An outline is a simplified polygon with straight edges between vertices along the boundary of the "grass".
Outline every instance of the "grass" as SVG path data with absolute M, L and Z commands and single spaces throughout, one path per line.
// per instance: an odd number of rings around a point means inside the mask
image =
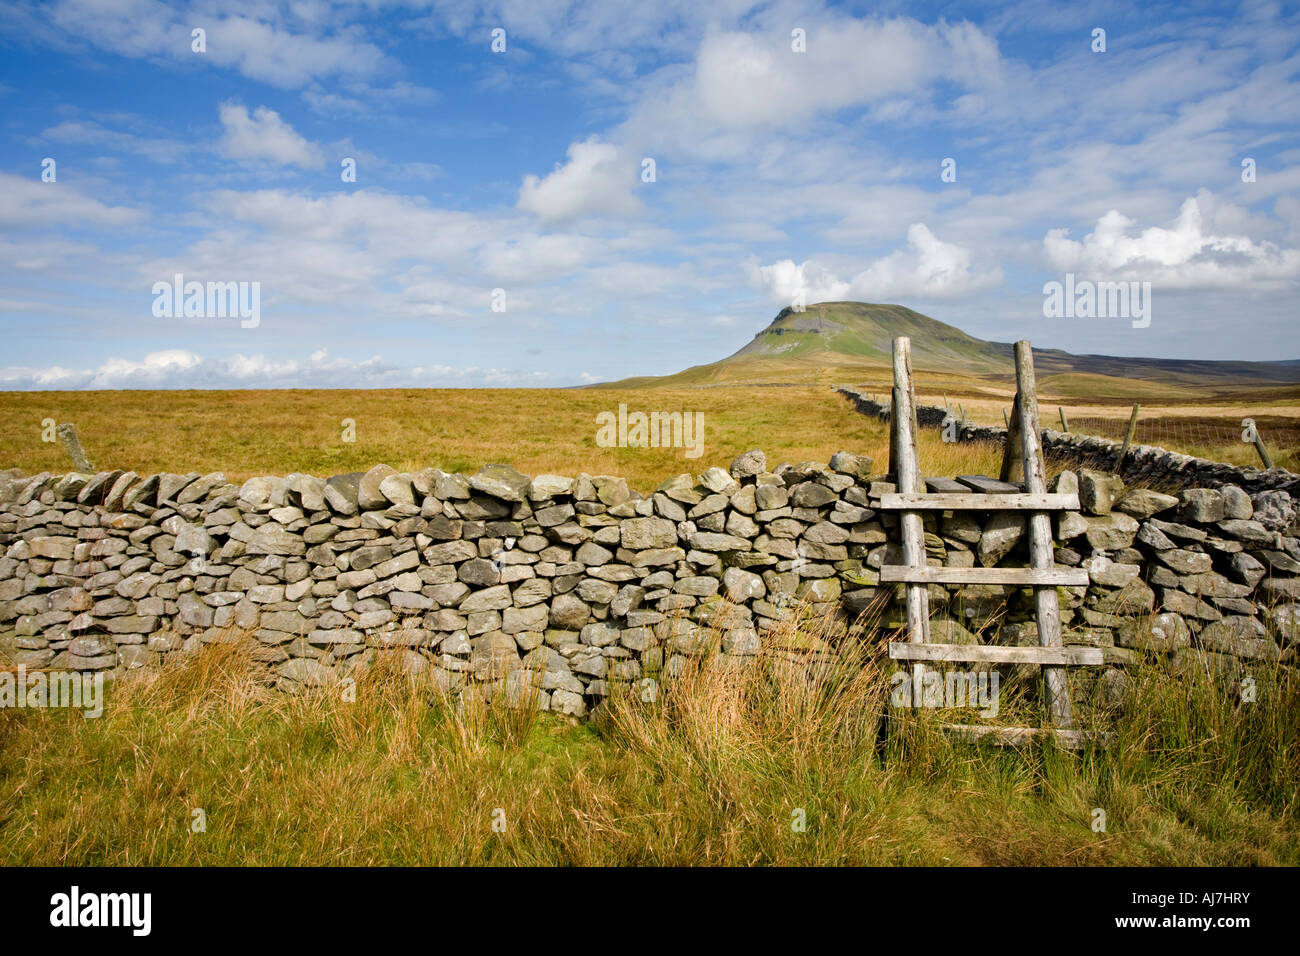
M 224 471 L 230 480 L 299 471 L 321 476 L 365 470 L 382 461 L 404 471 L 430 467 L 472 472 L 488 462 L 506 462 L 526 474 L 611 474 L 626 477 L 633 488 L 646 493 L 674 474 L 729 466 L 736 456 L 755 447 L 765 451 L 771 468 L 781 462 L 826 461 L 839 449 L 869 455 L 883 474 L 888 463 L 888 426 L 853 411 L 849 402 L 827 386 L 811 386 L 757 387 L 530 390 L 516 389 L 44 392 L 0 392 L 0 413 L 10 425 L 0 433 L 0 468 L 17 467 L 28 473 L 67 471 L 72 466 L 61 444 L 42 442 L 42 421 L 73 422 L 95 467 L 151 473 Z M 1289 405 L 1254 411 L 1230 406 L 1145 409 L 1137 440 L 1240 465 L 1254 463 L 1254 446 L 1240 442 L 1241 419 L 1253 414 L 1279 466 L 1300 469 L 1300 419 Z M 598 448 L 596 414 L 616 410 L 621 402 L 631 411 L 690 411 L 704 414 L 704 454 L 688 459 L 683 448 Z M 926 475 L 998 474 L 1000 446 L 943 444 L 937 429 L 921 429 L 919 451 Z M 921 392 L 921 402 L 964 407 L 973 422 L 998 425 L 1011 397 L 958 398 L 959 393 Z M 1128 420 L 1125 407 L 1068 406 L 1073 430 L 1086 425 L 1105 435 L 1122 434 Z M 1057 427 L 1056 409 L 1048 403 L 1040 407 L 1044 425 Z M 355 423 L 354 441 L 344 441 L 345 418 Z
M 753 665 L 736 670 L 710 657 L 670 683 L 652 704 L 621 691 L 591 722 L 440 699 L 382 663 L 362 675 L 350 704 L 335 689 L 294 696 L 272 693 L 254 679 L 243 644 L 214 644 L 182 662 L 120 681 L 99 720 L 64 711 L 0 711 L 0 865 L 652 864 L 1275 865 L 1300 863 L 1295 766 L 1300 765 L 1300 718 L 1291 671 L 1260 674 L 1257 702 L 1247 704 L 1206 674 L 1174 682 L 1163 667 L 1138 667 L 1129 709 L 1112 723 L 1117 744 L 1099 752 L 1001 751 L 953 743 L 934 729 L 942 713 L 887 711 L 882 643 L 841 640 L 840 666 L 808 667 L 818 632 L 816 621 L 771 642 Z M 1106 810 L 1106 832 L 1092 831 L 1094 807 Z M 194 832 L 197 808 L 206 812 L 206 829 Z M 1011 702 L 999 719 L 1016 716 Z
M 28 473 L 65 471 L 72 467 L 61 444 L 41 442 L 41 421 L 73 422 L 95 467 L 131 469 L 141 473 L 224 471 L 230 480 L 299 471 L 322 476 L 367 469 L 382 461 L 404 471 L 437 466 L 450 471 L 474 471 L 487 462 L 506 462 L 526 474 L 611 474 L 626 477 L 633 488 L 648 493 L 670 476 L 683 472 L 699 473 L 711 465 L 728 467 L 735 457 L 755 447 L 766 451 L 770 468 L 783 461 L 826 461 L 839 449 L 870 455 L 883 473 L 889 455 L 887 426 L 854 412 L 846 400 L 826 386 L 788 388 L 609 390 L 340 390 L 0 393 L 0 413 L 10 425 L 0 433 L 0 467 L 18 467 Z M 598 448 L 596 414 L 617 410 L 622 402 L 632 411 L 698 411 L 704 414 L 704 452 L 691 460 L 682 448 Z M 935 430 L 922 435 L 921 458 L 933 474 L 948 474 L 949 462 L 961 462 L 960 470 L 997 468 L 1000 452 L 944 445 Z M 343 441 L 343 419 L 355 421 L 355 442 Z

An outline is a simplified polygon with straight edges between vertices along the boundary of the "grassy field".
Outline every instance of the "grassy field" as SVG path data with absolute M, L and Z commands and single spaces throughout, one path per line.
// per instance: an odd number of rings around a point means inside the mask
M 224 471 L 231 480 L 299 471 L 323 476 L 368 468 L 383 461 L 403 471 L 435 466 L 451 471 L 473 471 L 487 462 L 506 462 L 527 474 L 612 474 L 626 477 L 637 490 L 648 492 L 670 475 L 728 465 L 737 455 L 756 447 L 766 451 L 770 463 L 828 460 L 839 449 L 870 455 L 883 473 L 888 462 L 888 430 L 882 423 L 858 414 L 829 386 L 544 390 L 367 390 L 0 392 L 0 467 L 18 467 L 29 473 L 67 471 L 71 466 L 61 444 L 42 442 L 42 421 L 73 422 L 95 467 L 152 472 Z M 1266 406 L 1155 406 L 1143 410 L 1137 440 L 1238 464 L 1256 464 L 1254 446 L 1240 442 L 1241 419 L 1253 415 L 1278 465 L 1300 471 L 1300 406 L 1277 403 Z M 597 414 L 616 411 L 621 402 L 631 411 L 701 412 L 704 424 L 703 454 L 689 459 L 684 448 L 607 448 L 597 446 Z M 944 445 L 936 429 L 921 432 L 920 457 L 926 474 L 997 473 L 1001 451 L 985 445 Z M 972 422 L 998 424 L 1012 397 L 986 394 L 959 398 L 937 388 L 923 388 L 919 401 L 965 408 Z M 1121 436 L 1128 420 L 1126 406 L 1094 404 L 1066 406 L 1072 429 Z M 1042 405 L 1044 425 L 1058 426 L 1056 405 Z M 354 423 L 354 441 L 347 441 L 345 419 Z M 876 383 L 878 394 L 887 394 L 887 384 Z
M 1295 865 L 1300 862 L 1300 834 L 1295 819 L 1300 728 L 1293 677 L 1262 674 L 1254 704 L 1196 674 L 1177 684 L 1157 667 L 1137 669 L 1131 706 L 1111 725 L 1117 740 L 1105 752 L 999 751 L 950 742 L 935 730 L 941 712 L 887 711 L 879 644 L 812 681 L 774 654 L 739 672 L 705 665 L 670 683 L 652 705 L 617 695 L 591 724 L 525 711 L 442 701 L 380 664 L 359 680 L 354 703 L 327 689 L 301 698 L 271 693 L 252 680 L 243 644 L 213 644 L 185 662 L 121 681 L 98 720 L 67 711 L 0 710 L 0 865 L 543 864 Z M 1105 830 L 1093 830 L 1097 808 L 1105 811 Z
M 883 473 L 888 460 L 888 434 L 884 424 L 855 413 L 847 401 L 827 386 L 775 388 L 612 390 L 340 390 L 0 393 L 0 414 L 7 423 L 0 435 L 0 467 L 18 467 L 29 473 L 70 470 L 70 463 L 61 444 L 41 442 L 42 421 L 73 422 L 95 467 L 154 472 L 224 471 L 230 480 L 299 471 L 322 476 L 365 469 L 383 461 L 403 471 L 435 466 L 450 471 L 473 471 L 488 462 L 506 462 L 526 474 L 611 474 L 625 477 L 636 490 L 650 491 L 671 475 L 729 465 L 737 455 L 756 447 L 765 451 L 770 463 L 828 460 L 839 449 L 872 456 Z M 605 448 L 596 446 L 598 413 L 616 412 L 621 402 L 631 411 L 700 412 L 704 417 L 704 453 L 690 459 L 683 448 Z M 981 446 L 956 449 L 930 430 L 922 436 L 921 459 L 931 474 L 997 470 L 1000 452 Z M 355 441 L 344 441 L 344 419 L 355 422 Z

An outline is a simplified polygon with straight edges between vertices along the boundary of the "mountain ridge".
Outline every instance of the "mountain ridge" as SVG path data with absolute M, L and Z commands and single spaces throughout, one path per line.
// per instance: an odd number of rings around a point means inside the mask
M 902 334 L 911 338 L 913 369 L 934 376 L 973 376 L 988 384 L 1004 384 L 1013 377 L 1013 344 L 980 339 L 950 324 L 901 305 L 844 301 L 814 303 L 801 311 L 785 307 L 743 347 L 720 360 L 691 367 L 667 376 L 629 378 L 609 385 L 640 387 L 681 385 L 770 383 L 777 380 L 813 383 L 849 380 L 856 374 L 877 378 L 890 367 L 892 339 Z M 1057 384 L 1062 395 L 1101 393 L 1113 399 L 1123 393 L 1152 399 L 1152 388 L 1168 390 L 1170 400 L 1208 390 L 1220 393 L 1250 389 L 1291 390 L 1300 398 L 1300 358 L 1265 362 L 1145 358 L 1070 353 L 1063 350 L 1034 348 L 1035 365 L 1040 384 L 1050 389 Z

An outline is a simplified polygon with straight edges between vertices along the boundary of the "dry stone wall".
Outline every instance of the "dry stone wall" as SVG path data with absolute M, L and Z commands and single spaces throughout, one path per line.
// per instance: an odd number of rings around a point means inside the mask
M 768 466 L 762 452 L 748 452 L 726 469 L 676 476 L 644 496 L 614 476 L 525 476 L 498 464 L 468 476 L 429 469 L 410 475 L 385 466 L 325 479 L 299 474 L 229 483 L 222 474 L 0 474 L 0 656 L 30 668 L 124 671 L 195 651 L 206 642 L 250 636 L 266 679 L 287 690 L 336 684 L 383 654 L 397 655 L 403 668 L 443 692 L 477 691 L 574 715 L 584 714 L 621 681 L 643 690 L 703 653 L 739 660 L 770 651 L 787 653 L 791 621 L 805 613 L 833 622 L 829 640 L 800 644 L 800 655 L 834 654 L 836 634 L 882 641 L 903 619 L 895 587 L 878 584 L 878 567 L 901 560 L 896 517 L 877 512 L 880 496 L 894 490 L 866 458 L 842 452 L 823 464 Z M 1226 673 L 1260 662 L 1290 664 L 1300 626 L 1300 540 L 1291 496 L 1277 490 L 1193 489 L 1174 497 L 1125 487 L 1115 477 L 1086 470 L 1061 474 L 1056 490 L 1078 490 L 1085 510 L 1056 521 L 1058 564 L 1088 568 L 1091 585 L 1061 589 L 1067 641 L 1106 648 L 1101 687 L 1122 701 L 1125 666 L 1144 653 Z M 1036 644 L 1030 591 L 999 586 L 930 587 L 936 641 Z M 924 518 L 929 563 L 957 567 L 1026 565 L 1024 519 L 1014 514 L 930 513 Z
M 1130 446 L 1119 474 L 1130 482 L 1159 482 L 1169 487 L 1215 487 L 1233 485 L 1249 492 L 1274 489 L 1285 491 L 1292 496 L 1300 496 L 1300 476 L 1281 468 L 1264 470 L 1237 466 L 1181 454 L 1156 446 L 1137 444 Z M 1049 459 L 1073 464 L 1114 470 L 1123 444 L 1106 438 L 1042 429 L 1043 454 Z M 857 388 L 839 387 L 838 391 L 852 401 L 857 411 L 884 421 L 889 421 L 890 407 Z M 1007 430 L 1001 427 L 968 424 L 954 430 L 960 441 L 985 441 L 1005 443 Z M 919 405 L 917 409 L 918 424 L 922 427 L 941 427 L 956 417 L 941 406 Z

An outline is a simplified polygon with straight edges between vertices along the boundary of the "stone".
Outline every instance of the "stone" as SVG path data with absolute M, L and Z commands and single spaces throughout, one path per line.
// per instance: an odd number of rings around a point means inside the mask
M 74 638 L 69 642 L 67 650 L 72 655 L 85 658 L 93 658 L 116 653 L 116 646 L 112 638 L 105 635 L 88 635 Z
M 531 479 L 523 475 L 506 465 L 500 464 L 488 464 L 468 480 L 471 488 L 482 493 L 506 502 L 523 502 L 531 484 Z
M 851 476 L 861 481 L 868 481 L 872 475 L 874 464 L 873 459 L 843 451 L 839 451 L 832 455 L 828 464 L 830 468 L 834 471 Z
M 505 675 L 522 667 L 515 639 L 502 631 L 495 630 L 480 635 L 471 641 L 470 663 L 476 676 L 480 679 Z
M 76 539 L 72 537 L 52 536 L 38 536 L 28 539 L 31 556 L 58 560 L 69 560 L 73 559 L 76 543 Z
M 810 481 L 806 481 L 795 485 L 790 492 L 790 498 L 796 507 L 811 508 L 817 508 L 829 504 L 837 499 L 836 493 L 820 483 Z
M 1121 511 L 1088 518 L 1088 529 L 1084 536 L 1091 547 L 1098 550 L 1113 550 L 1130 547 L 1133 543 L 1139 527 L 1137 520 Z
M 239 489 L 238 498 L 255 508 L 265 505 L 269 502 L 274 486 L 273 479 L 266 477 L 251 477 Z
M 1157 552 L 1175 548 L 1175 543 L 1152 522 L 1148 521 L 1141 524 L 1136 535 L 1136 541 L 1143 544 Z
M 533 478 L 529 487 L 528 497 L 534 501 L 539 501 L 566 495 L 573 491 L 574 479 L 555 475 L 540 475 Z
M 1242 658 L 1275 661 L 1280 658 L 1280 647 L 1267 637 L 1264 626 L 1257 618 L 1243 615 L 1225 617 L 1221 620 L 1207 624 L 1199 634 L 1199 642 L 1205 649 Z
M 1268 490 L 1257 493 L 1251 497 L 1254 512 L 1253 518 L 1270 531 L 1287 531 L 1295 522 L 1296 514 L 1292 498 L 1285 492 L 1277 490 Z
M 1148 618 L 1135 618 L 1124 620 L 1116 630 L 1115 641 L 1119 646 L 1143 650 L 1171 653 L 1178 648 L 1189 646 L 1191 633 L 1186 621 L 1177 614 L 1168 611 L 1155 614 Z
M 551 692 L 550 711 L 574 717 L 583 717 L 586 713 L 586 706 L 582 696 L 578 693 L 563 689 L 557 689 Z
M 470 613 L 503 609 L 511 606 L 511 597 L 508 585 L 503 584 L 471 592 L 458 606 L 458 610 L 464 613 Z
M 292 556 L 306 554 L 306 544 L 301 535 L 294 533 L 275 523 L 268 523 L 257 528 L 245 543 L 247 554 L 279 555 Z
M 671 548 L 677 544 L 677 526 L 667 519 L 656 517 L 643 517 L 624 520 L 619 524 L 621 546 L 629 550 L 638 551 Z
M 286 661 L 275 668 L 276 672 L 286 679 L 310 687 L 330 686 L 337 682 L 338 676 L 331 668 L 315 660 L 303 657 L 298 657 Z
M 390 502 L 381 489 L 382 483 L 385 479 L 397 474 L 396 470 L 387 464 L 380 464 L 373 467 L 362 475 L 358 482 L 357 497 L 357 504 L 362 511 L 387 508 Z
M 1267 574 L 1268 570 L 1262 562 L 1246 552 L 1240 552 L 1232 555 L 1228 563 L 1228 576 L 1233 580 L 1252 588 Z
M 381 479 L 379 483 L 379 491 L 383 498 L 395 505 L 417 505 L 415 492 L 410 475 L 397 473 L 389 475 Z
M 1171 569 L 1180 574 L 1199 574 L 1209 572 L 1212 568 L 1212 559 L 1208 554 L 1178 548 L 1157 552 L 1157 559 Z
M 212 554 L 218 547 L 218 543 L 203 525 L 185 523 L 181 526 L 176 534 L 173 550 L 183 555 L 202 558 Z
M 1248 544 L 1269 546 L 1275 543 L 1276 533 L 1268 530 L 1261 522 L 1254 520 L 1226 519 L 1218 522 L 1217 526 L 1223 533 L 1232 538 Z
M 566 630 L 579 630 L 590 621 L 590 607 L 574 594 L 562 594 L 555 597 L 552 602 L 550 614 L 551 627 Z
M 1293 646 L 1300 645 L 1300 604 L 1294 603 L 1288 603 L 1265 609 L 1266 620 L 1282 643 Z
M 1178 514 L 1181 520 L 1197 523 L 1214 523 L 1225 519 L 1223 495 L 1216 489 L 1196 488 L 1182 491 L 1179 495 L 1180 505 Z
M 1173 496 L 1159 493 L 1148 489 L 1134 488 L 1126 491 L 1115 505 L 1115 509 L 1139 519 L 1145 519 L 1179 505 L 1179 499 Z
M 1102 587 L 1115 588 L 1125 587 L 1137 579 L 1141 571 L 1141 566 L 1114 562 L 1107 555 L 1099 554 L 1082 562 L 1082 566 L 1088 571 L 1091 582 Z
M 748 539 L 722 533 L 697 532 L 689 537 L 690 547 L 700 551 L 713 552 L 721 552 L 743 550 L 748 550 L 753 546 Z
M 993 567 L 1013 549 L 1024 533 L 1026 525 L 1024 516 L 1012 512 L 996 512 L 990 518 L 983 531 L 978 545 L 977 554 L 981 565 L 985 567 Z
M 760 450 L 751 450 L 737 457 L 732 463 L 729 470 L 730 476 L 738 481 L 748 478 L 755 477 L 767 471 L 766 455 Z
M 722 582 L 728 599 L 737 604 L 743 604 L 752 599 L 762 599 L 766 594 L 766 587 L 761 577 L 751 572 L 733 567 L 727 569 L 723 575 Z
M 326 480 L 323 494 L 325 501 L 334 512 L 344 516 L 356 515 L 359 510 L 359 484 L 365 473 L 355 472 L 346 474 L 333 476 Z
M 1109 514 L 1113 509 L 1116 499 L 1122 494 L 1124 486 L 1122 481 L 1118 476 L 1089 469 L 1081 469 L 1078 473 L 1080 505 L 1088 514 L 1099 516 Z
M 1220 486 L 1219 490 L 1223 500 L 1224 516 L 1227 519 L 1247 520 L 1253 518 L 1254 508 L 1250 498 L 1239 486 L 1229 485 Z

